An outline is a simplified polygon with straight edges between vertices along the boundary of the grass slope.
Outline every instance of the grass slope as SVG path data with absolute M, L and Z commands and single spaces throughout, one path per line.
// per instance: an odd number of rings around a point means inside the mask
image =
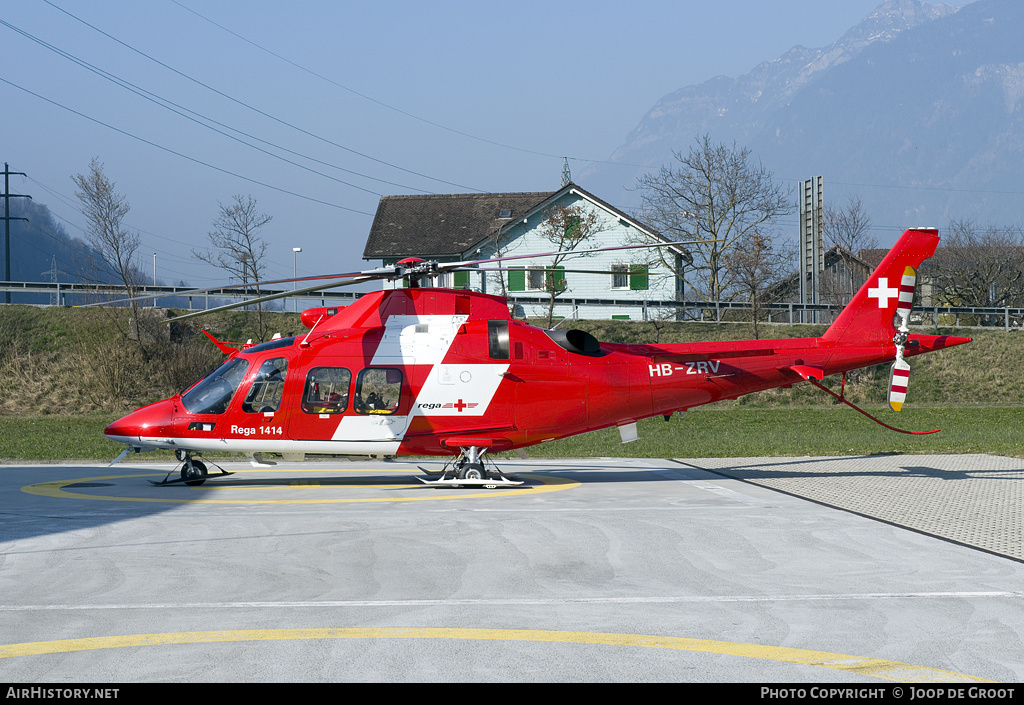
M 1024 340 L 1018 331 L 942 329 L 939 333 L 972 335 L 975 342 L 955 349 L 914 358 L 908 405 L 900 415 L 882 409 L 888 381 L 888 365 L 852 373 L 847 380 L 846 396 L 895 426 L 919 430 L 941 427 L 943 432 L 927 436 L 906 436 L 883 429 L 805 383 L 692 410 L 681 421 L 648 420 L 640 424 L 640 441 L 623 445 L 615 428 L 531 448 L 531 455 L 566 456 L 732 457 L 771 455 L 837 455 L 897 452 L 910 453 L 983 452 L 1021 456 L 1018 436 L 1024 416 L 1024 381 Z M 5 392 L 0 397 L 0 460 L 112 459 L 122 448 L 102 437 L 103 428 L 123 412 L 169 396 L 223 358 L 194 323 L 172 326 L 164 339 L 152 343 L 144 350 L 125 338 L 125 311 L 92 309 L 43 308 L 0 305 L 0 379 L 5 379 Z M 742 323 L 647 323 L 636 321 L 581 321 L 572 323 L 605 341 L 635 343 L 735 340 L 750 337 L 750 326 Z M 255 338 L 252 312 L 221 313 L 202 319 L 202 325 L 224 341 Z M 825 326 L 766 326 L 762 337 L 781 338 L 819 336 Z M 271 333 L 304 331 L 295 314 L 269 313 Z M 839 380 L 831 377 L 825 382 L 838 389 Z M 913 332 L 935 333 L 934 329 L 918 329 Z

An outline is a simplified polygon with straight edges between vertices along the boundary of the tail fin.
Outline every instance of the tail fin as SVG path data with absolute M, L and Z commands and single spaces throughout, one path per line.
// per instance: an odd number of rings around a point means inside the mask
M 857 345 L 866 345 L 891 342 L 896 331 L 894 320 L 898 308 L 902 306 L 900 314 L 908 316 L 916 277 L 915 273 L 922 262 L 933 254 L 939 242 L 938 231 L 934 229 L 917 228 L 905 232 L 824 334 L 820 340 Z

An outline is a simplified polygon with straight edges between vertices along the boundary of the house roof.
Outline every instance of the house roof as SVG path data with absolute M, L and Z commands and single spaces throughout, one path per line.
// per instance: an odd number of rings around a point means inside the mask
M 377 259 L 406 256 L 459 257 L 471 247 L 510 222 L 523 216 L 557 192 L 537 192 L 533 193 L 509 193 L 385 196 L 381 198 L 363 253 L 363 259 Z
M 861 249 L 858 253 L 859 258 L 872 269 L 877 268 L 883 258 L 889 253 L 889 249 L 879 249 Z
M 876 265 L 870 264 L 870 260 L 864 257 L 865 253 L 874 253 L 876 250 L 859 250 L 859 255 L 855 255 L 841 246 L 835 245 L 824 254 L 824 264 L 826 269 L 833 267 L 838 261 L 843 260 L 849 264 L 862 270 L 865 277 L 872 272 Z M 779 300 L 799 290 L 800 273 L 795 271 L 768 288 L 767 297 Z M 877 250 L 883 254 L 889 250 Z
M 573 183 L 569 183 L 555 192 L 385 196 L 381 198 L 363 253 L 363 259 L 386 259 L 413 256 L 436 258 L 460 258 L 504 228 L 523 219 L 565 193 L 572 191 L 654 237 L 664 239 L 660 234 Z

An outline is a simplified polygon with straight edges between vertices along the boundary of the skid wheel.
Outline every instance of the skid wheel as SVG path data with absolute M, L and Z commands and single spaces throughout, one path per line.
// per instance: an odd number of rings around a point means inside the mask
M 201 485 L 206 481 L 208 472 L 207 468 L 203 462 L 196 460 L 190 460 L 185 463 L 181 470 L 181 477 L 185 484 L 189 486 L 197 486 Z
M 476 480 L 482 480 L 487 478 L 482 463 L 468 463 L 462 468 L 461 468 L 458 474 L 459 479 Z

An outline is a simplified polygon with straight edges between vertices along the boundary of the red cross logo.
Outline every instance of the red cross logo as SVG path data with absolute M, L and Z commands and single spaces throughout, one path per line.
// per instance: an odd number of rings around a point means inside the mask
M 467 403 L 466 405 L 461 398 L 458 401 L 454 406 L 460 413 L 467 407 Z

